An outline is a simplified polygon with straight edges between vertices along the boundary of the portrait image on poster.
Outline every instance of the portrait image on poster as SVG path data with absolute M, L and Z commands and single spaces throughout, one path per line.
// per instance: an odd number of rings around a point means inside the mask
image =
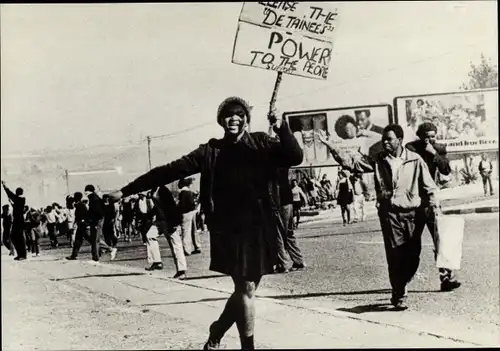
M 288 112 L 284 114 L 288 121 L 292 131 L 304 152 L 304 158 L 302 164 L 298 167 L 317 166 L 334 166 L 338 164 L 318 138 L 318 134 L 323 134 L 327 139 L 332 141 L 344 152 L 369 154 L 373 152 L 381 140 L 383 128 L 391 122 L 391 105 L 375 105 L 373 106 L 366 106 L 339 108 L 311 111 Z
M 314 163 L 325 163 L 331 158 L 325 145 L 317 138 L 315 132 L 323 131 L 324 133 L 328 132 L 326 113 L 319 113 L 317 114 L 310 114 L 291 116 L 289 120 L 290 127 L 294 136 L 303 150 L 304 156 L 304 161 L 307 165 Z
M 437 128 L 436 139 L 441 143 L 447 144 L 447 151 L 474 151 L 498 148 L 498 99 L 497 90 L 487 90 L 485 91 L 478 91 L 399 97 L 395 99 L 398 113 L 398 123 L 405 129 L 405 138 L 408 142 L 419 137 L 415 134 L 419 125 L 425 122 L 432 122 Z

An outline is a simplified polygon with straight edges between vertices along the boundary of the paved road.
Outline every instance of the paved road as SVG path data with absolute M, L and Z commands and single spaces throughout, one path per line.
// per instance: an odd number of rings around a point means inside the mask
M 307 261 L 308 269 L 302 272 L 266 276 L 261 285 L 261 295 L 273 297 L 288 302 L 318 306 L 345 312 L 358 316 L 372 316 L 378 319 L 388 318 L 388 314 L 378 313 L 388 308 L 389 288 L 387 269 L 379 225 L 377 219 L 362 223 L 344 227 L 339 223 L 306 224 L 297 231 L 298 241 Z M 429 233 L 425 230 L 419 272 L 409 288 L 409 303 L 412 312 L 423 318 L 430 315 L 435 320 L 445 316 L 463 324 L 499 326 L 499 262 L 498 213 L 465 215 L 466 222 L 463 255 L 463 268 L 458 274 L 464 286 L 451 293 L 439 293 L 439 279 L 433 260 L 432 244 Z M 203 235 L 203 253 L 188 258 L 190 280 L 210 286 L 230 287 L 229 279 L 208 270 L 209 254 L 208 237 Z M 146 249 L 139 240 L 132 243 L 119 243 L 119 250 L 115 264 L 136 267 L 146 267 Z M 176 273 L 166 241 L 161 238 L 160 243 L 167 277 Z M 62 256 L 70 252 L 69 247 L 52 250 L 51 254 Z M 84 245 L 81 255 L 82 259 L 90 259 L 90 248 Z M 106 254 L 101 261 L 105 263 L 110 259 Z M 48 248 L 45 241 L 42 248 Z

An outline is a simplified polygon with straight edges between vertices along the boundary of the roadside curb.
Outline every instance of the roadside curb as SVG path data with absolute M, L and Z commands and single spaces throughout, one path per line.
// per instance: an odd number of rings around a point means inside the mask
M 480 207 L 462 208 L 451 208 L 442 210 L 443 215 L 462 215 L 476 213 L 494 213 L 499 212 L 499 206 L 478 206 Z M 308 224 L 319 223 L 327 221 L 333 221 L 342 219 L 340 216 L 336 217 L 325 217 L 327 216 L 317 217 L 312 215 L 308 215 L 306 220 L 300 223 Z M 366 214 L 367 219 L 372 219 L 377 218 L 376 212 Z
M 443 214 L 446 215 L 457 214 L 461 214 L 482 213 L 490 213 L 499 212 L 499 206 L 487 206 L 485 207 L 468 208 L 462 209 L 455 209 L 443 210 Z

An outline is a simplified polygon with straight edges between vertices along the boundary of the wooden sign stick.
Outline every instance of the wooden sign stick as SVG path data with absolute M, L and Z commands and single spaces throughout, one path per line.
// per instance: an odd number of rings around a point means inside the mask
M 269 111 L 268 114 L 268 118 L 270 125 L 269 131 L 269 135 L 273 135 L 272 126 L 276 121 L 276 116 L 274 116 L 274 113 L 276 109 L 275 106 L 276 101 L 279 88 L 280 84 L 281 84 L 283 72 L 278 72 L 270 103 Z

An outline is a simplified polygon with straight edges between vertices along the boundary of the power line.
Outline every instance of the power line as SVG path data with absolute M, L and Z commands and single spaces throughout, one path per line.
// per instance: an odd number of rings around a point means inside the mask
M 193 126 L 185 129 L 170 133 L 166 134 L 153 136 L 148 136 L 152 139 L 156 139 L 160 138 L 160 139 L 164 138 L 168 138 L 181 134 L 200 128 L 213 123 L 213 120 L 208 121 L 204 123 Z M 146 140 L 148 138 L 147 136 Z

